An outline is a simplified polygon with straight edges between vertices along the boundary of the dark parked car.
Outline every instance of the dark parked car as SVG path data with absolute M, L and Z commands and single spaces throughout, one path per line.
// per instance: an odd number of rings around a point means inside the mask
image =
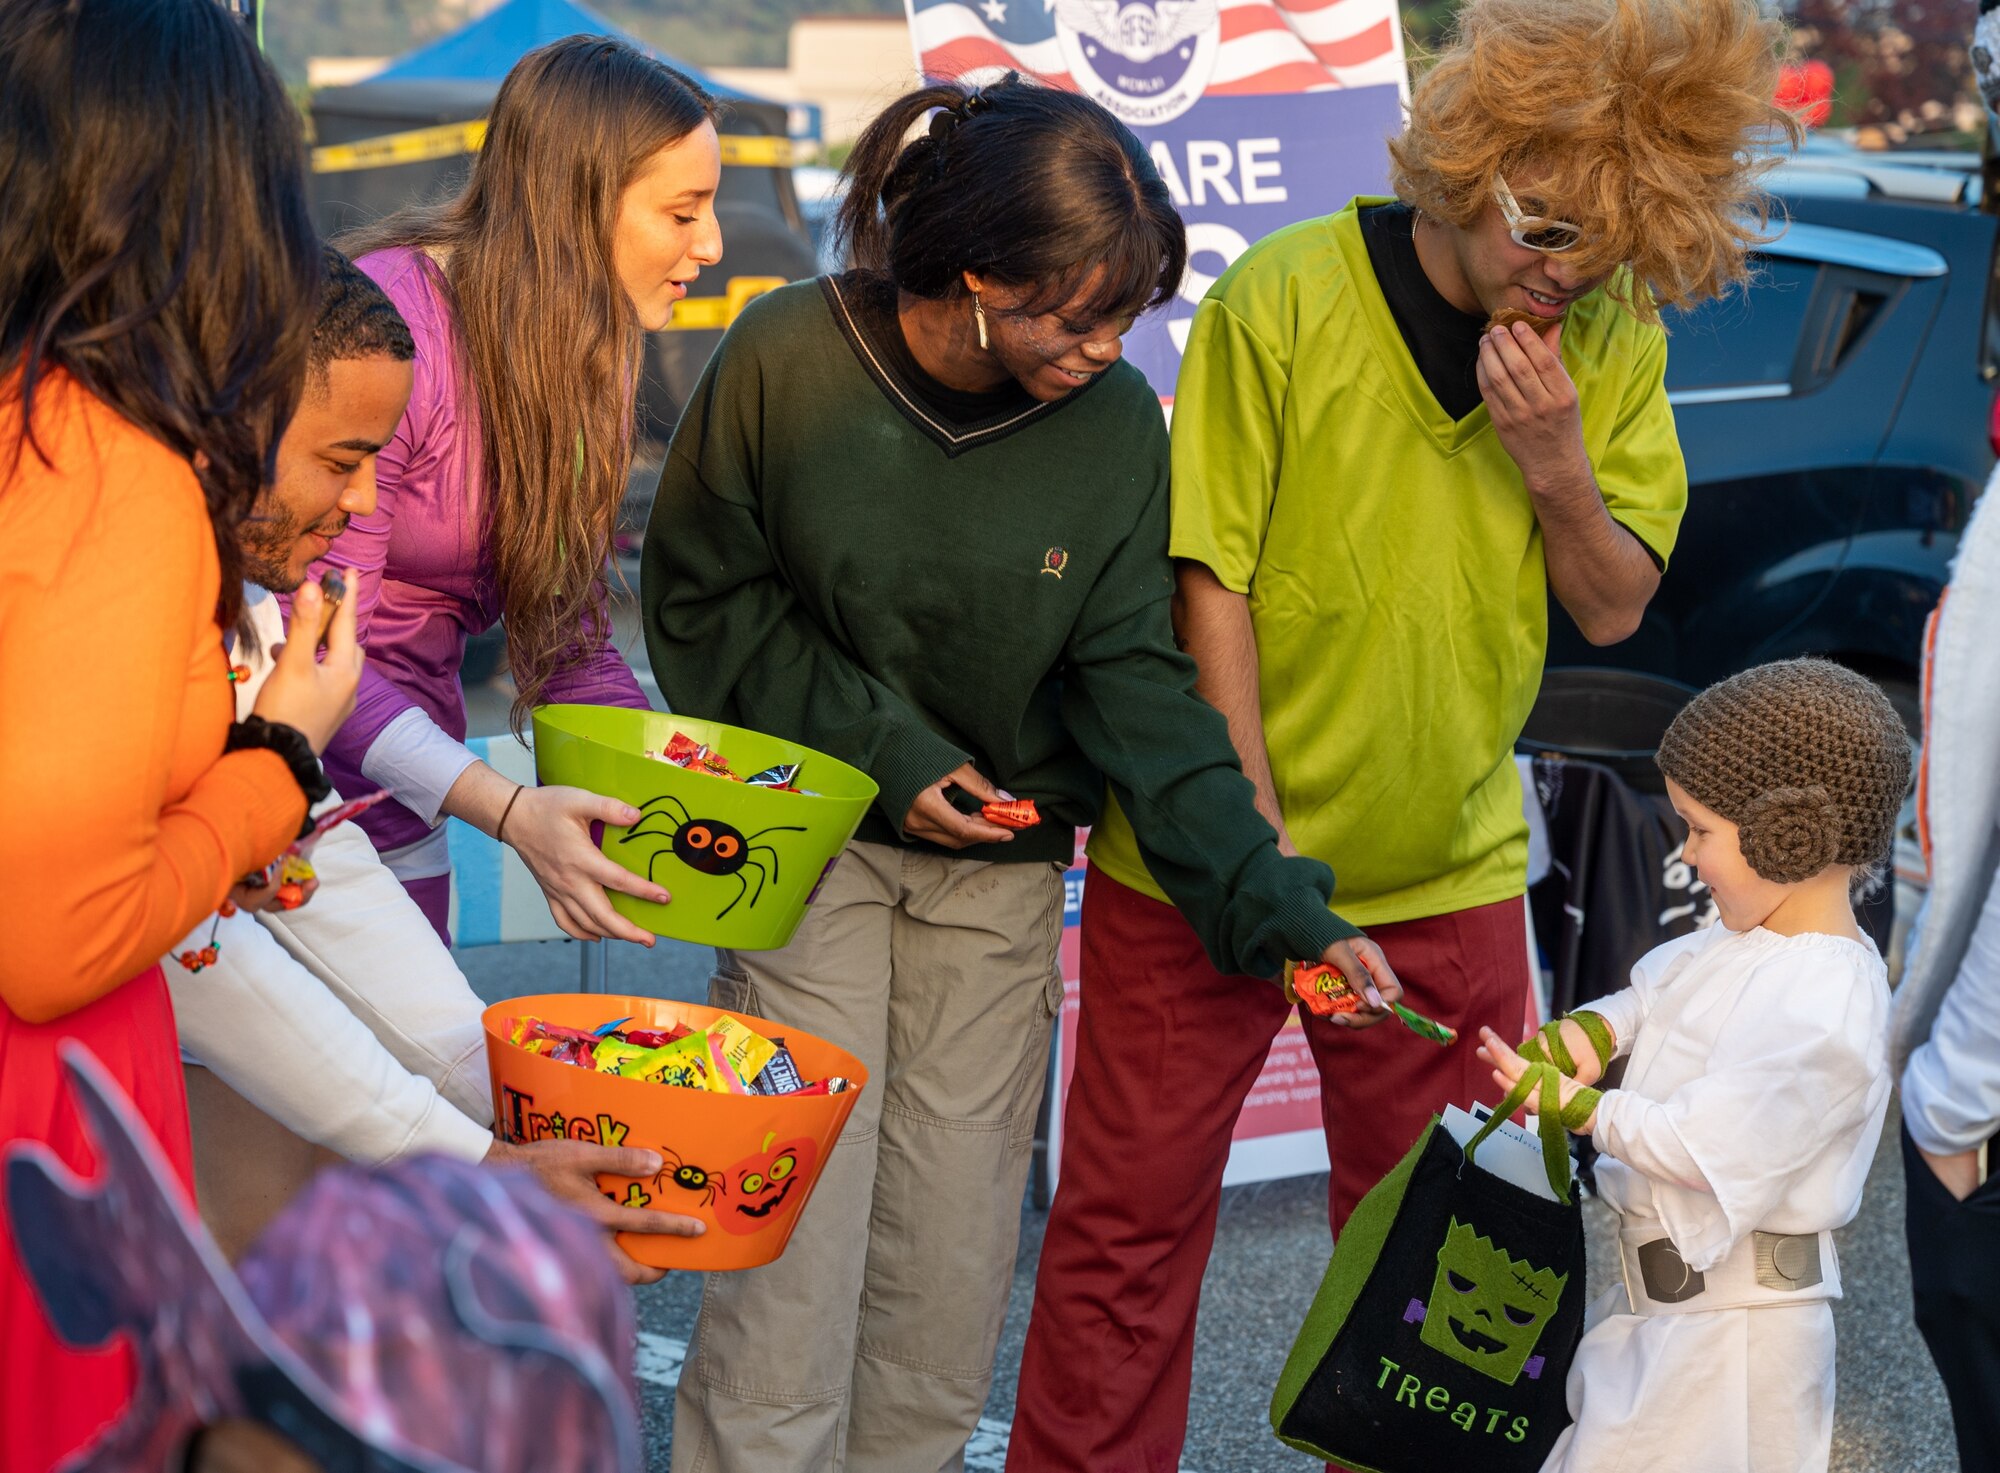
M 1994 463 L 1994 380 L 2000 361 L 1993 292 L 1996 220 L 1978 210 L 1976 155 L 1861 155 L 1814 147 L 1773 180 L 1792 223 L 1759 257 L 1756 283 L 1745 293 L 1667 318 L 1670 340 L 1667 379 L 1691 480 L 1688 510 L 1670 568 L 1638 634 L 1618 646 L 1594 650 L 1552 602 L 1549 665 L 1614 666 L 1669 677 L 1698 687 L 1763 660 L 1824 653 L 1878 679 L 1913 720 L 1923 626 L 1945 583 L 1957 539 Z

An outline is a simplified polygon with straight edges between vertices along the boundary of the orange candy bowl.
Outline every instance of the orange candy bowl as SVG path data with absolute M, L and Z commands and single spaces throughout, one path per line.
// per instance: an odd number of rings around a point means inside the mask
M 868 1077 L 854 1055 L 794 1027 L 740 1013 L 729 1013 L 767 1038 L 783 1038 L 805 1082 L 844 1076 L 851 1086 L 837 1095 L 728 1095 L 599 1073 L 529 1052 L 510 1041 L 510 1022 L 524 1016 L 587 1032 L 620 1018 L 639 1028 L 704 1027 L 725 1013 L 720 1009 L 647 997 L 567 993 L 512 998 L 483 1013 L 497 1127 L 503 1139 L 520 1144 L 555 1137 L 652 1149 L 663 1157 L 663 1171 L 651 1178 L 598 1177 L 600 1189 L 617 1202 L 700 1218 L 708 1228 L 699 1238 L 623 1233 L 619 1245 L 640 1263 L 667 1269 L 720 1270 L 747 1268 L 771 1262 L 782 1253 Z

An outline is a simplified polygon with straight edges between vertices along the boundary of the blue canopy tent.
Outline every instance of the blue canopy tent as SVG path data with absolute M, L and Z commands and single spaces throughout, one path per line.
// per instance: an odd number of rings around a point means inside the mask
M 626 32 L 573 0 L 512 0 L 454 33 L 404 55 L 370 79 L 371 83 L 434 80 L 501 80 L 522 54 L 548 42 L 575 34 L 604 34 L 624 40 L 698 81 L 714 96 L 730 102 L 769 102 L 723 83 Z M 820 140 L 820 110 L 816 105 L 795 103 L 788 106 L 789 130 L 794 139 Z
M 410 203 L 450 193 L 465 177 L 472 138 L 450 126 L 483 119 L 505 74 L 529 51 L 571 35 L 604 35 L 622 40 L 684 73 L 723 103 L 724 169 L 716 204 L 725 240 L 725 262 L 677 312 L 677 329 L 657 335 L 650 355 L 653 371 L 642 399 L 642 417 L 654 434 L 663 437 L 725 326 L 731 301 L 740 307 L 750 277 L 766 282 L 813 275 L 816 257 L 792 187 L 787 106 L 732 89 L 633 37 L 573 0 L 508 0 L 464 28 L 407 53 L 362 84 L 316 91 L 311 106 L 315 135 L 313 194 L 320 229 L 330 237 Z
M 553 41 L 579 34 L 607 35 L 626 42 L 690 76 L 717 97 L 735 101 L 764 101 L 710 79 L 688 64 L 659 51 L 572 0 L 510 0 L 461 29 L 402 56 L 362 85 L 419 81 L 489 81 L 497 84 L 526 52 Z

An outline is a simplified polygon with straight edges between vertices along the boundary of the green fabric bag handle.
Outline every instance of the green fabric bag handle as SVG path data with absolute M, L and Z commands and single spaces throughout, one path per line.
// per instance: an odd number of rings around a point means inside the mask
M 1521 1044 L 1516 1052 L 1532 1062 L 1552 1062 L 1565 1076 L 1576 1077 L 1577 1066 L 1562 1035 L 1561 1024 L 1565 1020 L 1575 1023 L 1584 1033 L 1597 1057 L 1600 1074 L 1609 1066 L 1615 1045 L 1609 1026 L 1599 1014 L 1584 1009 L 1544 1024 L 1534 1037 Z
M 1530 1062 L 1527 1069 L 1464 1148 L 1465 1162 L 1475 1164 L 1476 1150 L 1533 1094 L 1538 1093 L 1537 1116 L 1538 1130 L 1547 1177 L 1559 1201 L 1567 1206 L 1571 1199 L 1571 1168 L 1565 1131 L 1580 1127 L 1596 1108 L 1601 1093 L 1593 1089 L 1580 1090 L 1566 1108 L 1561 1104 L 1559 1083 L 1562 1074 L 1557 1065 L 1545 1060 Z

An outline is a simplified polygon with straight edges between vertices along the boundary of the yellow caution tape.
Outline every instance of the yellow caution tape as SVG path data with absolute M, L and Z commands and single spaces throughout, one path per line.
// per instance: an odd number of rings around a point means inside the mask
M 768 135 L 720 135 L 721 163 L 726 166 L 759 167 L 791 167 L 797 160 L 797 150 L 791 138 Z
M 729 279 L 724 296 L 689 297 L 677 304 L 666 331 L 718 331 L 727 329 L 752 299 L 787 284 L 787 278 L 774 276 L 742 276 Z
M 395 133 L 358 141 L 313 148 L 310 165 L 314 173 L 336 173 L 433 160 L 476 151 L 482 146 L 488 124 L 484 118 Z M 799 153 L 791 138 L 762 135 L 721 135 L 721 162 L 728 167 L 791 167 Z
M 486 119 L 474 120 L 406 131 L 350 143 L 315 147 L 311 155 L 311 170 L 316 173 L 344 172 L 444 158 L 475 151 L 482 145 L 487 127 Z

